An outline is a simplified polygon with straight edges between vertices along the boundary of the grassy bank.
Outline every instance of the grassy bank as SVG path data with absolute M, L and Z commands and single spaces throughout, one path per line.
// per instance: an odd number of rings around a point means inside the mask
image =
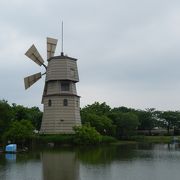
M 117 145 L 123 144 L 127 144 L 144 143 L 169 143 L 173 142 L 174 136 L 134 136 L 128 139 L 124 140 L 118 140 L 112 137 L 108 136 L 102 136 L 101 142 L 98 143 L 101 144 L 119 144 Z M 53 143 L 59 145 L 75 145 L 75 136 L 73 135 L 65 135 L 59 134 L 61 135 L 41 135 L 37 136 L 32 140 L 37 144 L 44 144 Z M 180 141 L 180 136 L 176 136 L 178 141 Z M 83 144 L 84 143 L 80 144 L 83 145 Z
M 58 134 L 60 135 L 56 134 L 58 135 L 38 135 L 33 138 L 33 142 L 37 144 L 45 144 L 49 143 L 62 144 L 73 144 L 74 140 L 74 135 Z
M 137 142 L 150 143 L 169 143 L 173 142 L 174 138 L 174 136 L 135 136 L 131 138 L 133 139 L 132 140 Z M 177 140 L 180 141 L 180 136 L 176 136 Z
M 33 137 L 33 143 L 38 144 L 44 144 L 53 143 L 57 145 L 76 145 L 77 143 L 76 144 L 76 139 L 75 135 L 71 134 L 67 135 L 69 134 L 58 134 L 60 135 L 56 134 L 58 135 L 37 135 Z M 117 142 L 117 139 L 114 138 L 109 136 L 102 136 L 100 141 L 99 144 L 108 144 L 112 143 Z M 86 144 L 86 142 L 82 142 L 81 145 Z

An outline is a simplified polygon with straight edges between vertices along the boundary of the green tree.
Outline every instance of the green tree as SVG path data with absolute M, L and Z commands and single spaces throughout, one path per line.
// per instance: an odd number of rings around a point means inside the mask
M 146 109 L 146 111 L 138 110 L 136 113 L 136 114 L 138 117 L 140 123 L 139 124 L 138 129 L 141 130 L 147 130 L 149 131 L 149 135 L 151 135 L 151 130 L 155 127 L 157 126 L 157 116 L 156 112 L 154 108 L 149 108 L 151 109 Z
M 10 127 L 9 130 L 4 133 L 3 138 L 5 141 L 10 140 L 12 142 L 19 144 L 23 144 L 27 141 L 32 138 L 34 128 L 31 122 L 27 120 L 22 120 L 20 121 L 16 121 L 12 122 Z
M 31 122 L 35 128 L 35 129 L 40 130 L 41 123 L 42 119 L 42 114 L 43 114 L 39 109 L 38 107 L 34 107 L 28 108 L 21 105 L 12 104 L 12 109 L 14 116 L 14 120 L 20 121 L 24 119 L 31 121 Z
M 139 122 L 138 118 L 136 114 L 131 112 L 126 113 L 122 113 L 118 112 L 120 113 L 113 113 L 108 116 L 113 120 L 113 121 L 116 126 L 116 137 L 119 138 L 127 138 L 135 133 L 136 130 L 139 124 Z
M 83 123 L 84 124 L 90 124 L 90 126 L 94 127 L 100 134 L 105 135 L 112 135 L 110 136 L 114 135 L 115 130 L 115 126 L 112 124 L 112 120 L 106 116 L 104 115 L 98 115 L 91 113 L 85 113 L 81 116 Z
M 31 107 L 33 108 L 28 108 L 28 115 L 27 115 L 29 120 L 31 121 L 36 130 L 40 130 L 40 128 L 42 120 L 42 116 L 43 114 L 38 107 Z
M 112 123 L 112 120 L 107 117 L 107 116 L 110 112 L 111 108 L 104 102 L 102 103 L 96 102 L 91 105 L 88 105 L 81 109 L 81 116 L 82 124 L 90 124 L 90 126 L 94 127 L 100 134 L 105 135 L 113 135 L 115 131 L 115 127 Z
M 175 132 L 176 127 L 177 128 L 179 128 L 180 122 L 180 112 L 178 111 L 173 112 L 175 111 L 163 111 L 165 112 L 161 112 L 159 115 L 159 117 L 162 123 L 162 127 L 165 127 L 167 129 L 167 133 L 170 134 L 170 129 L 173 128 Z
M 11 120 L 13 116 L 12 112 L 11 107 L 6 100 L 0 100 L 0 132 L 1 136 L 9 127 L 11 122 Z
M 14 120 L 18 120 L 19 121 L 24 119 L 28 119 L 28 114 L 27 111 L 28 113 L 28 108 L 25 107 L 21 105 L 18 105 L 14 103 L 12 104 L 13 118 Z
M 120 107 L 113 107 L 115 108 L 111 109 L 111 113 L 122 113 L 135 112 L 135 110 L 131 108 L 127 108 L 127 107 L 122 106 Z
M 100 116 L 103 115 L 107 115 L 110 111 L 111 110 L 110 106 L 109 106 L 104 102 L 102 103 L 96 102 L 91 105 L 88 105 L 81 109 L 81 113 L 82 115 L 85 114 L 90 113 L 95 114 Z

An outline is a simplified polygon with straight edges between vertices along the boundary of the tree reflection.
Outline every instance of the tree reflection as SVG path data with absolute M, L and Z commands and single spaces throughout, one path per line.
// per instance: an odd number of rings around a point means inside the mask
M 113 146 L 95 147 L 83 147 L 78 149 L 77 152 L 78 159 L 83 163 L 86 164 L 108 164 L 112 162 L 113 161 L 118 161 L 116 160 L 123 161 L 135 158 L 136 156 L 136 151 L 133 150 L 136 149 L 136 145 L 131 145 L 125 146 L 121 145 L 119 146 Z

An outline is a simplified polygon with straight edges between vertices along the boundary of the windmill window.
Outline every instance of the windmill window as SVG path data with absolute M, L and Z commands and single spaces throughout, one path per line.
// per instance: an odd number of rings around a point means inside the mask
M 62 82 L 61 85 L 61 91 L 69 91 L 70 90 L 70 86 L 69 82 Z
M 63 105 L 66 106 L 68 106 L 68 100 L 66 99 L 63 100 Z
M 52 106 L 52 101 L 50 100 L 48 100 L 48 106 Z

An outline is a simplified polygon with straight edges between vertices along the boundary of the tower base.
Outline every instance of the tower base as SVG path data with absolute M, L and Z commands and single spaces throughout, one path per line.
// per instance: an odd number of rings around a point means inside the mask
M 43 97 L 44 110 L 43 117 L 41 125 L 40 133 L 43 134 L 74 134 L 73 126 L 81 126 L 80 112 L 79 105 L 79 96 L 73 96 L 75 95 L 69 96 L 64 95 L 58 96 L 59 95 L 55 96 L 49 96 Z

